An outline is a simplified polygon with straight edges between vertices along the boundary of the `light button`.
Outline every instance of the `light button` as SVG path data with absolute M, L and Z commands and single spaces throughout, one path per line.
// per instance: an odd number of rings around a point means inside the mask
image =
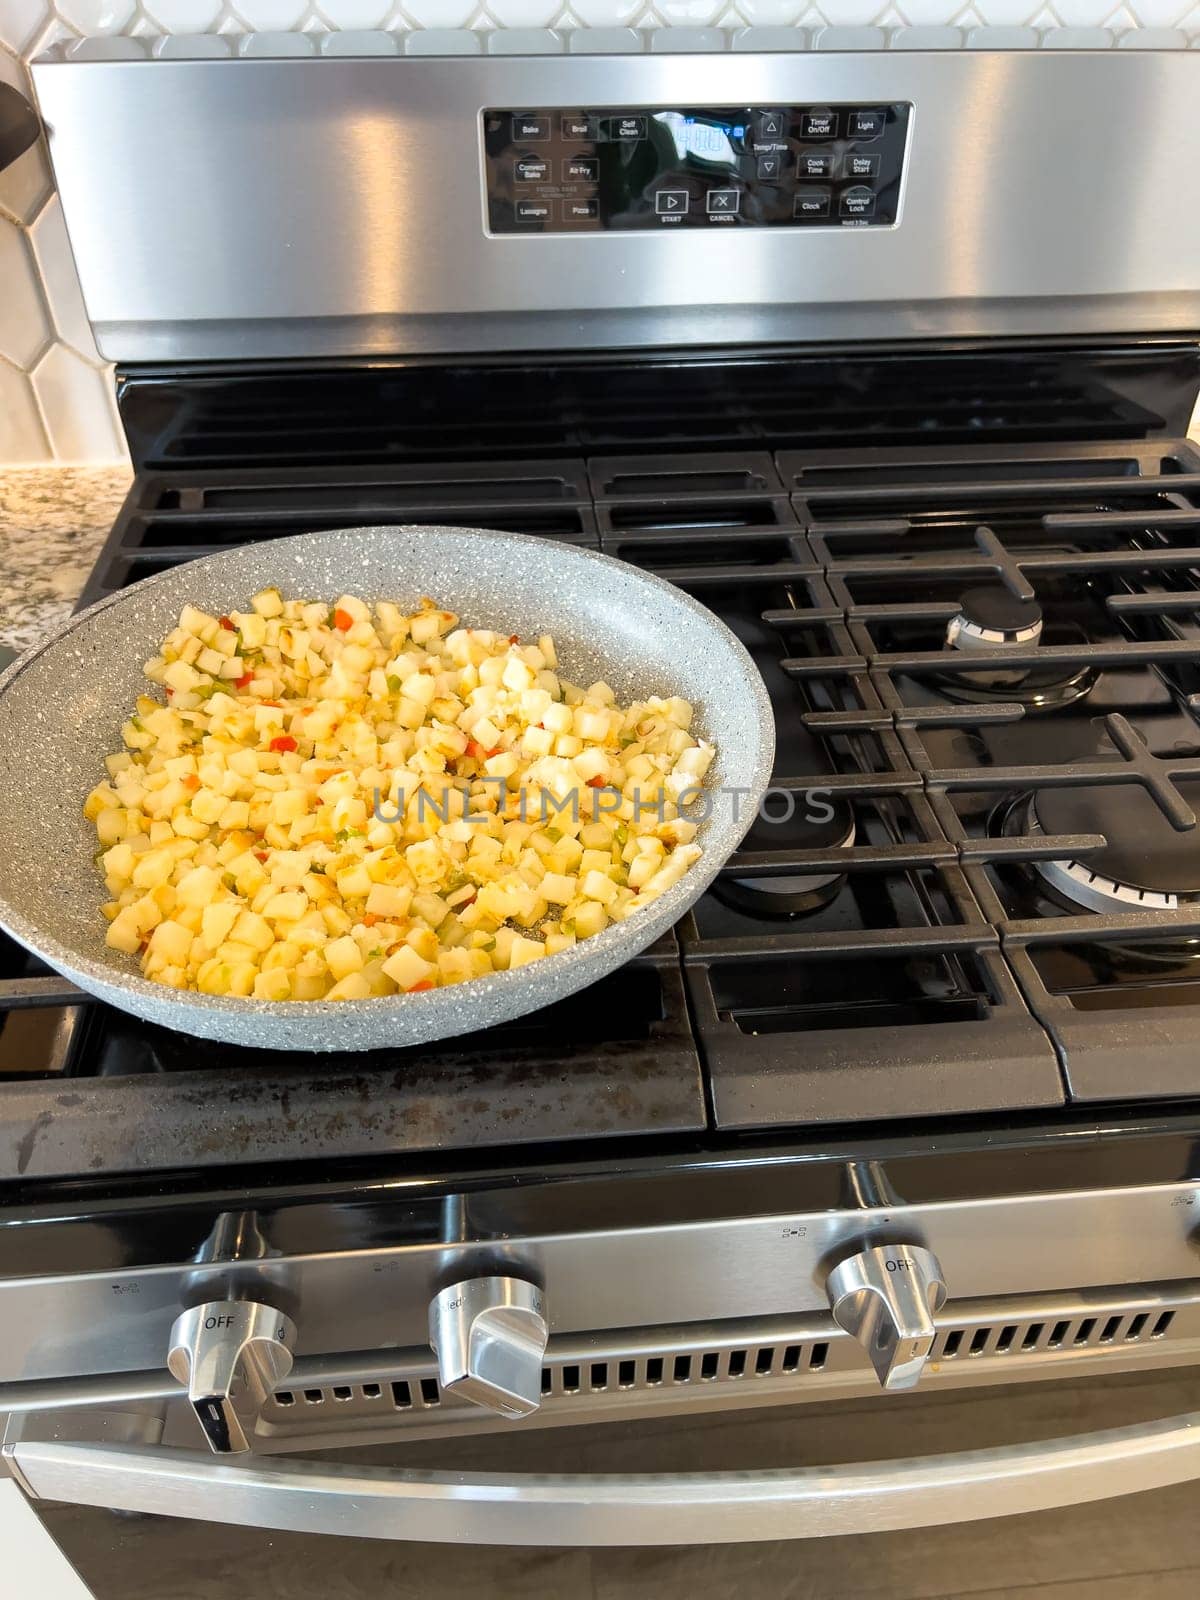
M 850 113 L 847 134 L 850 139 L 875 139 L 884 132 L 885 114 L 883 110 L 858 110 Z

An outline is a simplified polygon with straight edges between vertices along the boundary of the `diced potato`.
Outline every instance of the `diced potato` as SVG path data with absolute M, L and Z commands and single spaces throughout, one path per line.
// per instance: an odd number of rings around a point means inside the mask
M 404 944 L 383 962 L 383 971 L 403 991 L 411 990 L 416 984 L 429 981 L 436 969 L 432 963 L 422 958 L 411 946 Z

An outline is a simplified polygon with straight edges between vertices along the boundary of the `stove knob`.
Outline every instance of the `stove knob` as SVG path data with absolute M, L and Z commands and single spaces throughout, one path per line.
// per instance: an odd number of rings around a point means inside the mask
M 835 1323 L 858 1340 L 866 1350 L 883 1389 L 902 1390 L 915 1386 L 928 1359 L 936 1329 L 931 1315 L 946 1302 L 946 1286 L 939 1263 L 931 1251 L 918 1246 L 902 1244 L 869 1248 L 838 1263 L 829 1274 L 826 1286 Z
M 540 1403 L 542 1361 L 548 1337 L 544 1297 L 538 1286 L 520 1279 L 500 1276 L 464 1280 L 441 1291 L 431 1303 L 429 1317 L 430 1344 L 438 1358 L 440 1387 L 512 1419 L 535 1411 Z
M 167 1364 L 170 1371 L 187 1389 L 187 1396 L 213 1452 L 234 1453 L 250 1449 L 247 1431 L 273 1389 L 291 1371 L 297 1328 L 289 1317 L 268 1305 L 253 1301 L 210 1301 L 183 1312 L 172 1326 Z

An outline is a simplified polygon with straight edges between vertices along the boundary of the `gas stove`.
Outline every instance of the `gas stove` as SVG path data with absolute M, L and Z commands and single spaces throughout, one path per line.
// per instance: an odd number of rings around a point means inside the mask
M 433 1046 L 304 1059 L 207 1043 L 117 1015 L 6 944 L 0 947 L 0 1399 L 11 1466 L 31 1496 L 285 1528 L 330 1532 L 486 1542 L 683 1542 L 916 1524 L 1078 1499 L 1081 1460 L 1093 1496 L 1196 1474 L 1193 1420 L 887 1470 L 720 1478 L 488 1480 L 284 1460 L 365 1443 L 403 1465 L 412 1442 L 551 1425 L 1192 1366 L 1200 1359 L 1200 1158 L 1200 451 L 1186 437 L 1200 387 L 1200 311 L 1163 264 L 1189 261 L 1191 223 L 1147 202 L 1137 248 L 1096 266 L 1110 233 L 1168 168 L 1107 143 L 1103 180 L 1068 117 L 1052 126 L 1085 208 L 1051 216 L 1020 259 L 1003 244 L 1038 202 L 1041 108 L 1122 90 L 1162 127 L 1192 126 L 1177 64 L 1026 60 L 1023 140 L 962 141 L 999 65 L 947 56 L 902 62 L 852 58 L 683 60 L 590 62 L 430 64 L 392 101 L 391 65 L 326 62 L 304 77 L 313 126 L 295 148 L 255 143 L 246 117 L 292 106 L 289 64 L 246 62 L 238 93 L 210 63 L 186 63 L 187 118 L 169 115 L 178 69 L 39 69 L 71 233 L 101 345 L 111 356 L 137 476 L 81 604 L 197 556 L 312 530 L 384 523 L 489 527 L 599 550 L 668 579 L 717 613 L 753 654 L 776 712 L 777 763 L 765 811 L 695 908 L 657 945 L 589 990 L 516 1022 Z M 122 139 L 154 122 L 147 160 L 175 164 L 188 207 L 129 204 L 93 124 Z M 840 160 L 835 220 L 751 167 L 825 142 Z M 270 195 L 295 192 L 303 168 L 306 217 L 339 224 L 285 261 Z M 399 154 L 437 125 L 436 161 L 469 160 L 478 185 L 435 191 Z M 946 203 L 967 179 L 996 198 L 978 222 L 974 278 Z M 583 140 L 572 171 L 601 174 L 597 196 L 558 195 L 558 143 Z M 742 151 L 732 181 L 704 189 L 717 137 Z M 860 195 L 874 137 L 887 138 L 872 213 Z M 784 268 L 798 245 L 813 271 L 804 305 Z M 672 139 L 630 156 L 653 107 Z M 440 277 L 408 254 L 404 223 L 420 227 Z M 120 241 L 95 209 L 103 196 L 123 207 Z M 386 175 L 396 178 L 398 222 L 376 204 Z M 370 119 L 410 140 L 360 142 Z

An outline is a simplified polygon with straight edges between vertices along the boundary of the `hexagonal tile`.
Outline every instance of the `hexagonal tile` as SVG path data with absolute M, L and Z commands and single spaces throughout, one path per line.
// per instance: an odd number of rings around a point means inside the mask
M 659 0 L 655 8 L 669 26 L 699 26 L 714 22 L 721 9 L 723 0 Z
M 0 0 L 0 42 L 19 56 L 46 21 L 50 6 L 42 0 Z
M 306 0 L 237 0 L 232 8 L 245 22 L 248 29 L 258 32 L 286 32 L 299 26 L 307 10 Z
M 39 141 L 0 174 L 0 211 L 19 222 L 28 223 L 44 203 L 51 188 L 51 178 L 43 141 Z M 26 96 L 31 91 L 23 67 L 4 50 L 0 50 L 0 80 Z
M 128 24 L 135 11 L 134 0 L 56 0 L 56 8 L 59 14 L 83 35 L 90 36 L 117 34 Z
M 586 28 L 626 26 L 643 8 L 642 0 L 575 0 L 570 9 Z
M 805 6 L 805 0 L 739 0 L 738 9 L 750 26 L 768 26 L 792 24 L 797 20 Z
M 475 0 L 404 0 L 403 11 L 418 29 L 460 29 L 476 14 L 478 7 Z
M 112 396 L 113 382 L 110 368 L 96 370 L 63 344 L 54 344 L 34 370 L 31 380 L 39 402 L 56 459 L 67 461 L 113 461 L 125 456 L 124 442 L 118 430 Z
M 144 12 L 156 26 L 156 31 L 167 34 L 203 33 L 213 27 L 222 11 L 221 0 L 143 0 Z
M 55 194 L 30 230 L 30 237 L 54 325 L 60 337 L 91 362 L 99 360 L 85 309 L 59 200 Z
M 47 342 L 50 335 L 43 303 L 37 284 L 36 270 L 26 237 L 16 225 L 0 218 L 0 283 L 6 287 L 0 299 L 0 354 L 22 370 L 30 367 Z
M 50 459 L 50 449 L 28 378 L 0 359 L 0 464 L 27 464 L 40 463 Z
M 548 26 L 561 12 L 561 0 L 490 0 L 488 8 L 500 28 L 539 28 Z
M 317 0 L 316 11 L 337 31 L 367 31 L 380 29 L 392 8 L 392 0 Z

